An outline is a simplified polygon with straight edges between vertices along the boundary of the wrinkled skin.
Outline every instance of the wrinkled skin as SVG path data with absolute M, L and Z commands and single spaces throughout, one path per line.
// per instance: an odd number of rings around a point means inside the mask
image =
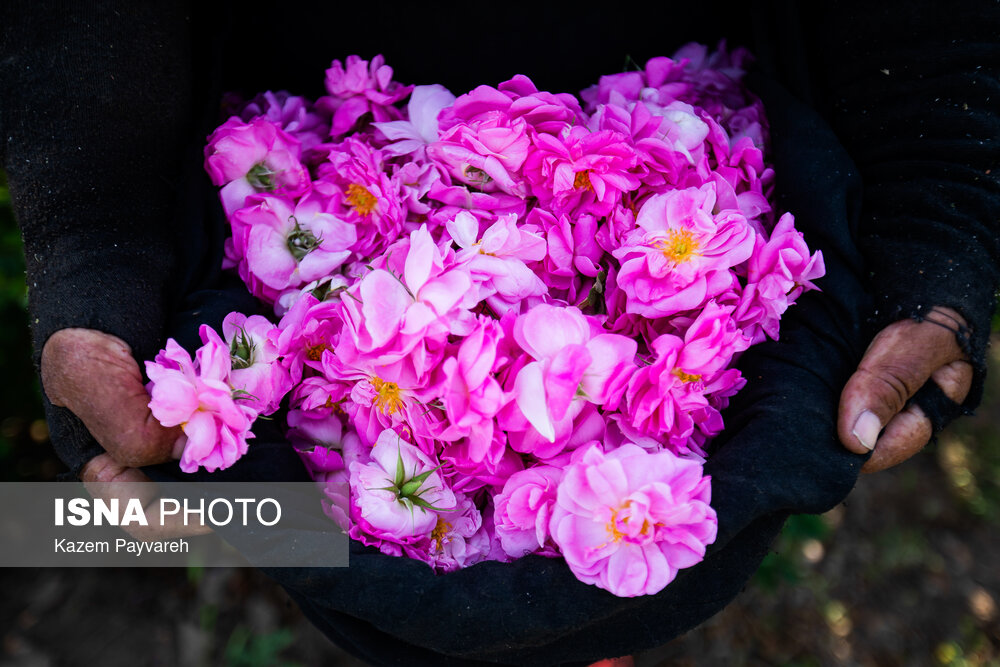
M 861 454 L 872 451 L 872 455 L 861 470 L 867 473 L 876 472 L 899 464 L 914 455 L 926 445 L 932 434 L 932 425 L 919 406 L 905 404 L 928 379 L 933 379 L 953 402 L 961 403 L 969 392 L 973 375 L 973 368 L 959 346 L 953 331 L 957 325 L 965 325 L 964 319 L 956 311 L 946 308 L 935 308 L 923 322 L 903 320 L 888 326 L 877 334 L 866 351 L 856 371 L 848 381 L 841 395 L 838 418 L 838 436 L 848 450 Z M 863 416 L 868 411 L 876 417 Z
M 53 404 L 71 410 L 83 423 L 106 452 L 90 460 L 79 473 L 90 492 L 109 497 L 114 494 L 114 483 L 151 482 L 139 467 L 181 458 L 177 443 L 181 427 L 164 428 L 153 416 L 148 406 L 149 398 L 138 366 L 127 344 L 116 336 L 89 329 L 70 328 L 57 331 L 46 341 L 41 358 L 41 374 L 44 391 Z M 132 535 L 139 539 L 158 539 L 208 532 L 195 526 L 185 527 L 176 522 L 160 527 L 153 526 L 156 532 L 136 528 Z M 150 502 L 155 494 L 150 483 Z

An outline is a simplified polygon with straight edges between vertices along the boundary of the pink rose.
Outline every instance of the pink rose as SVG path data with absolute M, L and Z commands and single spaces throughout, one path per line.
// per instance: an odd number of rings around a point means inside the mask
M 715 540 L 718 525 L 715 512 L 709 505 L 711 495 L 709 480 L 697 462 L 680 459 L 668 451 L 650 453 L 635 445 L 627 443 L 606 454 L 598 447 L 592 447 L 575 463 L 569 466 L 557 491 L 557 499 L 550 522 L 550 533 L 577 578 L 623 597 L 656 594 L 674 579 L 679 569 L 690 567 L 703 559 L 707 545 Z
M 564 469 L 541 465 L 517 472 L 510 476 L 499 493 L 494 498 L 495 509 L 494 520 L 496 533 L 505 552 L 514 559 L 535 552 L 551 556 L 558 554 L 549 539 L 549 519 L 556 500 L 557 487 L 564 474 Z
M 229 467 L 247 451 L 247 439 L 254 437 L 249 429 L 256 415 L 250 408 L 238 404 L 229 382 L 230 354 L 227 347 L 214 331 L 203 324 L 200 331 L 205 344 L 197 351 L 194 359 L 171 338 L 153 362 L 146 361 L 146 372 L 151 382 L 146 386 L 151 396 L 149 406 L 152 413 L 164 426 L 182 426 L 183 453 L 180 462 L 180 469 L 189 473 L 203 467 L 210 472 Z
M 308 190 L 310 178 L 300 161 L 300 143 L 266 118 L 258 117 L 247 123 L 234 116 L 213 132 L 205 149 L 205 168 L 215 185 L 222 186 L 220 197 L 227 216 L 246 205 L 247 198 L 255 194 L 267 193 L 296 197 Z

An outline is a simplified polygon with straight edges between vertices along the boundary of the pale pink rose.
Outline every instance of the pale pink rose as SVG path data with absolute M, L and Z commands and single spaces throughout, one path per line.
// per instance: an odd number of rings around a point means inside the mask
M 476 302 L 468 269 L 454 262 L 452 251 L 442 252 L 436 245 L 425 226 L 421 226 L 407 238 L 393 245 L 385 255 L 383 264 L 368 272 L 349 293 L 350 297 L 342 299 L 346 329 L 351 335 L 353 348 L 362 354 L 377 354 L 380 364 L 392 363 L 401 359 L 426 342 L 430 344 L 442 343 L 460 320 L 470 324 L 472 316 L 469 310 Z M 422 362 L 417 371 L 421 376 L 428 370 Z
M 512 333 L 520 347 L 533 359 L 518 370 L 513 379 L 512 389 L 516 404 L 525 418 L 539 435 L 550 443 L 557 443 L 557 423 L 565 424 L 576 416 L 586 402 L 614 409 L 621 396 L 628 378 L 634 371 L 635 341 L 620 335 L 602 333 L 598 324 L 584 316 L 577 308 L 540 304 L 516 319 Z M 542 457 L 554 456 L 559 450 L 546 450 L 535 454 Z
M 355 243 L 355 228 L 345 221 L 325 212 L 319 199 L 309 195 L 294 205 L 282 197 L 262 196 L 256 200 L 256 204 L 240 210 L 234 216 L 234 227 L 238 226 L 246 229 L 245 235 L 234 235 L 234 241 L 245 239 L 245 259 L 237 266 L 241 276 L 250 275 L 270 291 L 254 294 L 271 302 L 284 290 L 297 287 L 335 272 L 351 255 L 350 247 Z
M 353 462 L 349 464 L 350 478 L 357 513 L 351 513 L 359 536 L 351 535 L 367 544 L 389 541 L 399 544 L 415 542 L 429 537 L 438 523 L 439 512 L 454 510 L 458 504 L 455 495 L 446 485 L 435 461 L 391 430 L 384 430 L 371 450 L 369 463 Z
M 518 310 L 531 303 L 531 298 L 544 296 L 549 291 L 537 274 L 528 267 L 527 262 L 536 262 L 545 258 L 545 242 L 532 225 L 518 225 L 516 215 L 502 215 L 479 236 L 479 221 L 469 213 L 461 212 L 446 224 L 446 230 L 460 250 L 456 258 L 468 271 L 478 291 L 477 300 L 486 302 L 496 314 L 501 315 L 509 310 Z
M 147 388 L 151 396 L 149 406 L 153 416 L 166 427 L 181 426 L 183 433 L 179 441 L 183 448 L 180 466 L 184 472 L 195 472 L 200 466 L 211 472 L 229 467 L 247 451 L 247 439 L 254 437 L 249 429 L 256 414 L 247 407 L 239 405 L 228 382 L 230 370 L 230 357 L 228 348 L 213 330 L 203 324 L 201 332 L 204 345 L 197 351 L 194 359 L 172 339 L 168 339 L 166 346 L 152 362 L 146 361 L 146 373 L 150 380 Z
M 230 386 L 241 393 L 243 403 L 259 414 L 270 415 L 279 408 L 282 398 L 292 389 L 292 381 L 287 369 L 278 363 L 279 355 L 277 345 L 278 328 L 264 317 L 258 315 L 246 316 L 236 311 L 226 316 L 222 325 L 223 336 L 230 351 L 232 370 L 229 377 Z
M 564 469 L 541 465 L 517 472 L 510 476 L 499 493 L 494 496 L 494 521 L 496 533 L 506 554 L 514 558 L 519 558 L 529 553 L 538 553 L 549 556 L 559 555 L 549 538 L 549 521 L 552 509 L 555 504 L 557 487 L 564 474 Z
M 239 117 L 232 117 L 212 133 L 205 149 L 205 168 L 215 185 L 222 186 L 220 196 L 225 212 L 230 215 L 247 204 L 247 198 L 255 194 L 268 193 L 296 198 L 308 189 L 310 180 L 307 172 L 300 162 L 300 146 L 298 141 L 265 118 L 259 117 L 246 124 Z
M 711 496 L 709 480 L 698 463 L 681 459 L 666 451 L 650 453 L 635 445 L 626 444 L 606 454 L 598 447 L 589 448 L 578 462 L 568 468 L 558 488 L 557 499 L 550 522 L 550 533 L 577 579 L 624 597 L 655 594 L 672 581 L 679 570 L 696 564 L 704 558 L 706 546 L 715 541 L 717 530 L 716 514 L 709 504 Z
M 372 123 L 385 137 L 390 143 L 383 148 L 385 152 L 396 156 L 411 155 L 417 160 L 424 159 L 426 146 L 437 141 L 439 137 L 438 116 L 441 111 L 455 102 L 455 96 L 442 85 L 414 86 L 407 107 L 406 120 L 379 122 Z

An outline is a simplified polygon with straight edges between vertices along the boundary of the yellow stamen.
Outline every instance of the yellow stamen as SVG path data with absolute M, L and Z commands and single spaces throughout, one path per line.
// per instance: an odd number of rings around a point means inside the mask
M 573 185 L 574 189 L 594 190 L 589 177 L 589 170 L 583 170 L 585 171 L 576 172 Z
M 443 520 L 443 518 L 439 516 L 436 524 L 431 534 L 431 540 L 435 543 L 436 551 L 441 551 L 443 547 L 443 541 L 447 534 L 452 528 L 451 524 Z
M 377 198 L 367 189 L 359 184 L 350 184 L 347 189 L 347 200 L 357 213 L 362 216 L 366 216 L 370 214 L 377 204 Z
M 627 501 L 622 507 L 611 510 L 611 516 L 606 525 L 606 529 L 611 539 L 612 543 L 617 543 L 626 536 L 618 528 L 618 512 L 629 508 L 632 501 Z M 650 526 L 648 519 L 644 519 L 639 534 L 646 537 Z M 631 516 L 626 516 L 622 521 L 623 524 L 628 524 Z M 600 546 L 606 546 L 606 544 Z
M 638 214 L 638 207 L 636 202 L 629 196 L 628 196 L 623 199 L 623 203 L 631 212 L 633 216 L 633 220 Z
M 393 414 L 403 406 L 403 402 L 400 396 L 400 390 L 397 384 L 393 382 L 388 382 L 376 377 L 372 377 L 371 383 L 377 394 L 373 402 L 374 406 L 387 416 Z
M 667 239 L 658 241 L 656 245 L 661 251 L 665 257 L 679 263 L 689 260 L 692 257 L 697 255 L 700 245 L 689 230 L 682 229 L 680 230 L 669 230 Z
M 690 374 L 679 368 L 674 368 L 671 373 L 678 378 L 683 382 L 687 383 L 696 381 L 701 379 L 702 376 L 699 374 Z
M 332 398 L 333 397 L 329 397 L 324 404 L 323 407 L 330 410 L 333 414 L 334 413 L 346 414 L 342 406 L 343 399 L 334 402 Z
M 305 354 L 308 359 L 315 362 L 321 361 L 322 357 L 322 353 L 326 350 L 331 349 L 324 341 L 311 346 L 307 346 L 305 350 Z
M 617 525 L 617 514 L 619 510 L 617 508 L 611 510 L 611 517 L 606 525 L 606 529 L 611 538 L 613 543 L 618 543 L 625 535 L 619 531 Z

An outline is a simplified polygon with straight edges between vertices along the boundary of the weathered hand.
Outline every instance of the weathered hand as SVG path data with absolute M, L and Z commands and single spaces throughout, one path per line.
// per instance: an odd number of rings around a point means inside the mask
M 46 342 L 41 355 L 41 374 L 44 391 L 54 405 L 67 408 L 79 417 L 100 445 L 123 467 L 133 467 L 161 463 L 180 456 L 174 449 L 181 432 L 179 427 L 165 428 L 154 418 L 148 407 L 149 396 L 143 384 L 140 370 L 127 344 L 115 336 L 91 329 L 70 328 L 57 331 Z
M 847 449 L 860 454 L 872 451 L 872 456 L 863 467 L 862 472 L 873 472 L 897 465 L 922 449 L 932 436 L 932 424 L 918 405 L 905 403 L 931 378 L 952 401 L 961 403 L 969 392 L 974 371 L 957 342 L 954 330 L 965 321 L 955 310 L 940 307 L 932 310 L 924 321 L 903 320 L 890 325 L 876 335 L 855 372 L 845 386 L 841 395 L 838 419 L 838 436 Z
M 156 499 L 156 487 L 138 467 L 180 458 L 178 439 L 181 433 L 180 427 L 165 428 L 153 416 L 148 406 L 149 396 L 142 382 L 142 375 L 128 345 L 115 336 L 91 329 L 71 328 L 58 331 L 49 338 L 42 351 L 41 364 L 42 383 L 47 396 L 54 405 L 67 408 L 77 415 L 106 452 L 91 459 L 80 471 L 80 476 L 91 495 L 105 499 L 139 497 L 145 507 Z M 145 540 L 201 534 L 211 530 L 200 526 L 184 526 L 176 515 L 168 524 L 125 529 L 135 538 Z M 136 482 L 149 483 L 140 487 Z
M 125 467 L 119 463 L 108 454 L 100 454 L 89 461 L 80 472 L 80 477 L 91 496 L 108 501 L 118 497 L 120 505 L 124 505 L 129 498 L 139 498 L 148 517 L 156 515 L 152 508 L 159 499 L 158 488 L 139 468 Z M 138 540 L 160 540 L 169 538 L 194 536 L 211 532 L 211 528 L 193 522 L 189 525 L 185 525 L 180 514 L 167 515 L 162 523 L 152 523 L 148 526 L 133 524 L 121 528 Z

